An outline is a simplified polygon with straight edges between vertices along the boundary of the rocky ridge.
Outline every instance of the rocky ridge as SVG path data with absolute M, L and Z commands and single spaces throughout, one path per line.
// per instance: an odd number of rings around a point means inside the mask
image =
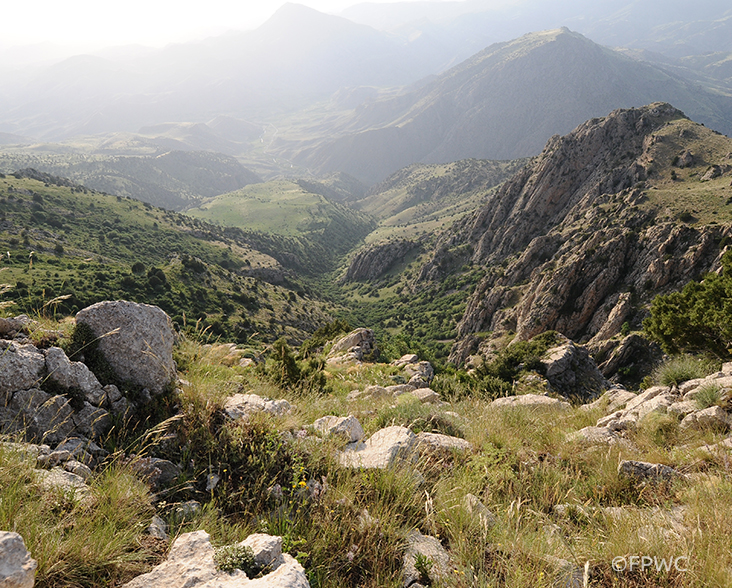
M 720 242 L 732 235 L 732 228 L 724 224 L 691 225 L 664 218 L 663 209 L 648 201 L 655 196 L 649 188 L 661 157 L 683 153 L 684 137 L 712 132 L 688 121 L 683 113 L 667 104 L 657 103 L 641 108 L 615 111 L 605 118 L 589 120 L 565 137 L 554 136 L 535 160 L 501 187 L 485 206 L 458 224 L 439 241 L 433 258 L 422 267 L 418 282 L 442 279 L 449 268 L 442 260 L 469 245 L 471 263 L 487 269 L 487 274 L 472 292 L 457 330 L 457 341 L 450 358 L 460 364 L 477 348 L 476 332 L 515 330 L 518 339 L 527 339 L 550 328 L 575 340 L 606 339 L 618 333 L 625 322 L 639 322 L 639 301 L 647 302 L 658 293 L 677 288 L 720 265 Z M 701 166 L 718 162 L 696 161 Z

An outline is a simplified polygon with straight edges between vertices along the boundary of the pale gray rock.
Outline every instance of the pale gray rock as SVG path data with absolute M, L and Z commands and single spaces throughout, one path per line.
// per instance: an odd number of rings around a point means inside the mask
M 33 321 L 26 315 L 20 315 L 13 318 L 0 318 L 0 337 L 10 336 L 11 337 L 18 333 L 26 331 L 26 329 Z
M 637 411 L 638 417 L 640 419 L 651 413 L 666 413 L 669 407 L 679 399 L 675 394 L 669 393 L 664 393 L 658 395 L 647 401 L 637 406 L 635 410 Z
M 0 346 L 0 406 L 5 405 L 15 392 L 34 388 L 41 380 L 45 372 L 45 356 L 34 346 L 29 344 L 21 345 L 14 342 L 5 342 L 5 346 Z
M 365 359 L 377 357 L 379 352 L 373 330 L 364 328 L 358 328 L 336 342 L 332 347 L 326 359 L 327 363 L 338 363 L 350 361 L 360 362 Z
M 16 412 L 16 421 L 23 429 L 26 437 L 32 440 L 41 440 L 50 445 L 56 445 L 71 435 L 76 426 L 73 420 L 73 410 L 68 399 L 60 395 L 52 396 L 38 389 L 16 391 L 10 404 L 10 409 Z
M 366 386 L 365 390 L 354 390 L 347 395 L 347 400 L 368 399 L 375 399 L 390 398 L 394 395 L 385 388 L 377 385 Z
M 580 408 L 583 410 L 592 410 L 604 407 L 607 414 L 613 413 L 621 409 L 631 400 L 637 396 L 635 393 L 626 390 L 622 388 L 613 388 L 608 390 L 600 397 L 591 403 L 582 405 Z
M 612 386 L 602 374 L 587 350 L 570 341 L 564 344 L 548 350 L 542 359 L 545 369 L 545 375 L 554 390 L 566 396 L 588 399 L 596 398 Z
M 0 588 L 32 588 L 34 584 L 34 579 L 37 563 L 26 548 L 23 538 L 17 532 L 0 531 Z
M 282 563 L 282 549 L 283 541 L 282 537 L 259 533 L 256 533 L 249 536 L 239 544 L 251 548 L 253 553 L 256 566 L 262 569 L 267 568 L 276 568 L 279 563 Z
M 92 478 L 93 474 L 92 470 L 86 465 L 82 463 L 72 459 L 70 459 L 63 464 L 64 470 L 80 477 L 84 482 L 88 482 Z
M 637 481 L 646 482 L 672 481 L 676 479 L 685 477 L 680 472 L 666 465 L 630 460 L 623 460 L 618 467 L 618 475 L 624 477 Z
M 430 584 L 444 582 L 450 578 L 454 566 L 450 555 L 437 538 L 421 534 L 418 530 L 414 530 L 407 536 L 407 549 L 404 556 L 402 572 L 404 588 L 407 588 L 420 581 L 420 574 L 416 567 L 417 556 L 422 556 L 431 562 L 430 576 L 429 580 Z
M 285 399 L 275 400 L 261 397 L 255 394 L 241 394 L 237 393 L 228 399 L 225 405 L 224 410 L 227 416 L 233 420 L 244 419 L 248 419 L 253 413 L 262 412 L 276 416 L 282 416 L 288 413 L 292 410 L 292 405 Z
M 487 531 L 491 528 L 496 525 L 498 521 L 496 517 L 485 505 L 478 497 L 469 493 L 465 495 L 463 502 L 463 506 L 467 513 L 473 517 L 477 517 L 484 530 Z
M 536 408 L 543 407 L 564 410 L 569 410 L 572 406 L 567 402 L 563 401 L 543 395 L 529 394 L 520 395 L 498 398 L 492 401 L 490 406 L 495 407 L 517 407 L 522 406 Z
M 398 384 L 396 385 L 388 386 L 384 389 L 388 392 L 387 393 L 392 395 L 395 397 L 400 396 L 407 393 L 413 392 L 416 388 L 409 384 Z
M 415 364 L 419 362 L 419 357 L 415 354 L 405 354 L 400 358 L 392 362 L 392 366 L 393 365 L 397 367 L 401 367 L 405 366 L 409 364 Z
M 681 430 L 694 429 L 715 428 L 725 430 L 729 429 L 732 424 L 732 417 L 719 406 L 714 406 L 688 414 L 681 422 L 679 426 Z
M 438 393 L 429 388 L 425 387 L 426 388 L 419 388 L 411 392 L 412 396 L 416 398 L 423 404 L 428 403 L 433 404 L 437 404 L 441 401 Z
M 421 432 L 417 434 L 416 443 L 417 449 L 422 453 L 427 453 L 436 454 L 454 451 L 468 451 L 472 449 L 472 444 L 464 439 L 437 433 Z
M 405 365 L 404 370 L 409 377 L 408 384 L 415 386 L 417 388 L 428 387 L 431 383 L 434 377 L 434 370 L 431 364 L 426 361 L 421 361 L 421 362 Z
M 210 542 L 209 536 L 204 530 L 180 535 L 172 545 L 167 560 L 149 572 L 140 576 L 125 584 L 123 588 L 191 588 L 309 588 L 309 584 L 303 568 L 290 554 L 280 554 L 275 563 L 272 571 L 257 579 L 249 579 L 243 570 L 236 570 L 230 573 L 219 571 L 214 564 L 214 549 Z M 252 542 L 256 546 L 262 544 L 266 547 L 260 552 L 255 551 L 255 562 L 258 557 L 263 561 L 274 551 L 266 551 L 272 543 L 256 537 Z
M 110 384 L 103 387 L 105 392 L 107 401 L 110 406 L 122 399 L 123 395 L 115 385 Z
M 80 362 L 71 362 L 62 349 L 57 347 L 52 347 L 45 351 L 47 373 L 49 378 L 64 388 L 80 390 L 84 395 L 85 399 L 91 404 L 98 407 L 104 402 L 106 394 L 104 389 L 95 376 L 86 365 Z
M 694 400 L 685 400 L 683 401 L 678 401 L 670 405 L 667 410 L 668 413 L 678 417 L 682 418 L 689 414 L 698 410 L 698 406 Z
M 147 533 L 154 538 L 159 539 L 167 542 L 169 538 L 167 533 L 168 527 L 167 523 L 163 519 L 157 515 L 153 515 L 151 522 L 147 529 Z
M 595 426 L 589 426 L 568 435 L 567 440 L 571 442 L 581 443 L 589 445 L 597 445 L 602 444 L 613 445 L 617 443 L 619 439 L 618 435 L 615 431 L 605 427 Z
M 120 379 L 149 389 L 152 394 L 159 394 L 169 389 L 176 376 L 176 367 L 172 357 L 172 350 L 175 338 L 171 320 L 163 310 L 154 306 L 125 301 L 108 301 L 95 304 L 80 311 L 76 316 L 76 324 L 87 324 L 98 339 L 98 348 Z
M 342 437 L 347 443 L 351 443 L 360 441 L 366 436 L 359 421 L 352 414 L 346 417 L 328 416 L 322 417 L 316 420 L 313 424 L 314 429 L 322 434 Z
M 416 442 L 416 436 L 409 429 L 399 426 L 391 426 L 378 431 L 366 441 L 348 445 L 339 455 L 340 464 L 346 467 L 372 469 L 386 469 L 403 460 L 412 458 Z
M 665 386 L 654 386 L 637 395 L 636 397 L 628 401 L 625 408 L 625 411 L 632 411 L 642 404 L 652 399 L 661 394 L 669 391 L 669 388 Z
M 42 488 L 47 489 L 58 489 L 65 493 L 74 497 L 83 498 L 89 493 L 90 489 L 82 477 L 73 473 L 65 471 L 58 466 L 50 470 L 35 470 L 36 479 Z

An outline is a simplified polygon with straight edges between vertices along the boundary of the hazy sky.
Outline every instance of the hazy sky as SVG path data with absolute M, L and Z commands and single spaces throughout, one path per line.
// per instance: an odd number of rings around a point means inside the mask
M 159 46 L 172 42 L 188 40 L 232 28 L 242 29 L 255 28 L 275 12 L 286 1 L 282 0 L 14 0 L 4 3 L 2 13 L 3 26 L 0 34 L 0 45 L 26 45 L 45 42 L 79 45 L 91 44 L 98 45 L 141 44 Z M 363 0 L 301 0 L 296 3 L 307 5 L 323 12 L 336 13 Z M 374 3 L 392 0 L 369 0 Z

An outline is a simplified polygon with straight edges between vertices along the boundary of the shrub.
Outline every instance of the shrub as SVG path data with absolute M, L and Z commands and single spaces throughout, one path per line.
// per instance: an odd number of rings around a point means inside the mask
M 251 547 L 238 544 L 224 546 L 214 550 L 214 562 L 219 570 L 226 572 L 232 572 L 237 569 L 244 571 L 249 578 L 252 578 L 260 572 L 256 565 L 253 551 Z

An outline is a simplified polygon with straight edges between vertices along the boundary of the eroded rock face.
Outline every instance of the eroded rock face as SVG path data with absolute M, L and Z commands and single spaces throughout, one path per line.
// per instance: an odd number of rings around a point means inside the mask
M 240 419 L 248 419 L 252 413 L 263 412 L 276 416 L 281 416 L 288 413 L 292 410 L 292 405 L 285 399 L 275 400 L 264 398 L 254 394 L 240 394 L 236 393 L 227 400 L 224 408 L 226 415 L 230 418 L 235 420 Z
M 159 394 L 167 390 L 175 378 L 176 368 L 172 356 L 172 350 L 175 338 L 171 320 L 165 312 L 154 306 L 125 301 L 108 301 L 95 304 L 80 311 L 76 317 L 76 323 L 88 325 L 98 339 L 98 348 L 121 380 L 128 381 L 147 389 L 153 394 Z
M 375 279 L 387 272 L 395 262 L 399 261 L 408 253 L 418 245 L 414 242 L 403 239 L 386 242 L 368 246 L 358 251 L 351 261 L 345 277 L 345 281 L 367 281 Z
M 426 263 L 419 279 L 430 279 L 427 269 L 440 264 L 440 257 L 467 245 L 473 250 L 471 262 L 491 269 L 470 296 L 458 328 L 457 340 L 449 360 L 461 364 L 475 349 L 477 332 L 514 330 L 518 340 L 527 340 L 539 333 L 553 329 L 577 341 L 614 334 L 624 322 L 638 323 L 637 309 L 627 295 L 633 289 L 645 302 L 658 293 L 678 288 L 699 275 L 720 267 L 719 239 L 732 234 L 728 225 L 694 227 L 673 222 L 654 222 L 653 214 L 636 205 L 646 198 L 643 182 L 661 144 L 684 143 L 672 123 L 683 120 L 684 114 L 667 104 L 656 103 L 642 108 L 615 111 L 606 117 L 587 121 L 565 136 L 551 138 L 541 155 L 503 185 L 485 206 L 458 223 L 437 242 L 433 258 Z M 616 212 L 609 216 L 607 206 Z
M 140 576 L 125 584 L 123 588 L 148 588 L 153 586 L 157 588 L 236 588 L 245 586 L 249 588 L 309 588 L 309 584 L 303 568 L 291 555 L 281 553 L 282 538 L 254 534 L 241 543 L 253 549 L 256 563 L 266 563 L 272 566 L 272 571 L 257 579 L 249 579 L 243 570 L 235 570 L 229 573 L 218 570 L 214 562 L 214 549 L 210 542 L 209 536 L 204 530 L 180 535 L 173 544 L 166 561 L 147 573 Z
M 32 588 L 34 584 L 34 579 L 37 562 L 31 558 L 31 554 L 27 550 L 23 539 L 19 534 L 14 532 L 0 531 L 0 588 Z

